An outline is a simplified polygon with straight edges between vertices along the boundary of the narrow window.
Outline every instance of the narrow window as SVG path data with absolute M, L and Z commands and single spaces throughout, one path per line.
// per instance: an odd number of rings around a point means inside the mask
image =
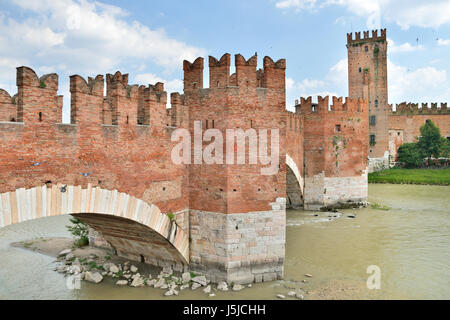
M 371 126 L 375 126 L 376 124 L 376 117 L 375 115 L 371 115 L 370 118 L 370 124 Z
M 365 52 L 368 52 L 368 46 L 365 46 Z
M 253 128 L 253 120 L 250 120 L 250 127 Z
M 215 124 L 213 119 L 212 122 L 212 128 L 215 128 Z
M 126 120 L 126 124 L 130 123 L 129 122 L 129 116 L 127 114 Z
M 341 132 L 341 125 L 340 124 L 336 124 L 335 127 L 335 132 Z
M 42 122 L 42 112 L 39 112 L 38 116 L 39 114 L 39 122 Z
M 361 73 L 362 72 L 362 68 L 360 66 L 359 68 L 359 72 Z
M 218 80 L 217 82 L 217 88 L 221 87 L 220 86 L 220 82 Z
M 206 129 L 208 129 L 208 120 L 206 120 Z
M 376 99 L 374 103 L 375 103 L 375 106 L 377 109 L 378 105 L 378 100 Z
M 370 145 L 375 145 L 376 143 L 376 138 L 375 134 L 371 134 L 370 137 Z

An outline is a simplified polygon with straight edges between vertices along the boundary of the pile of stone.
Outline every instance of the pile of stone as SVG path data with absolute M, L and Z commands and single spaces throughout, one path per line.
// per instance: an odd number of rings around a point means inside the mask
M 54 268 L 55 271 L 69 275 L 79 275 L 81 280 L 95 283 L 99 283 L 107 276 L 117 279 L 116 284 L 120 286 L 141 287 L 147 286 L 160 289 L 165 291 L 164 296 L 169 296 L 178 295 L 180 291 L 190 288 L 193 292 L 201 287 L 205 294 L 211 297 L 216 296 L 215 292 L 232 290 L 237 291 L 243 290 L 245 286 L 238 284 L 229 284 L 225 282 L 220 282 L 215 286 L 203 275 L 192 272 L 185 272 L 177 276 L 170 266 L 165 266 L 155 278 L 150 274 L 146 275 L 139 273 L 137 267 L 133 265 L 128 261 L 122 264 L 117 264 L 110 262 L 100 263 L 97 256 L 91 255 L 87 258 L 81 259 L 75 256 L 71 249 L 65 249 L 58 254 L 57 260 L 60 264 Z

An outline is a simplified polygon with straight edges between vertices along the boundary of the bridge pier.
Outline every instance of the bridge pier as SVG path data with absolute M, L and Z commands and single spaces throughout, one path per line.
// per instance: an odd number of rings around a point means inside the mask
M 247 283 L 269 281 L 283 278 L 283 267 L 285 256 L 286 198 L 277 198 L 276 202 L 271 203 L 272 211 L 227 214 L 195 210 L 191 210 L 190 215 L 190 269 L 205 274 L 213 282 L 224 281 L 238 283 Z

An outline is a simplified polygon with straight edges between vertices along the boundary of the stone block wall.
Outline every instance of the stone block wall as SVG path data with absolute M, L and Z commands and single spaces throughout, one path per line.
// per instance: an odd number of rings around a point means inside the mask
M 283 267 L 285 256 L 285 229 L 286 225 L 285 204 L 285 198 L 278 198 L 275 203 L 271 203 L 272 210 L 259 212 L 238 213 L 228 214 L 191 210 L 190 215 L 190 247 L 191 253 L 190 266 L 192 270 L 204 273 L 214 282 L 223 281 L 238 283 L 245 283 L 270 281 L 283 278 Z

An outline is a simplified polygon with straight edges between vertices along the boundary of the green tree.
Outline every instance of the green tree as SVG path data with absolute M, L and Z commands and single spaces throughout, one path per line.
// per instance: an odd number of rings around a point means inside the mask
M 450 140 L 446 139 L 447 138 L 442 138 L 441 153 L 441 157 L 448 158 L 450 158 Z
M 431 157 L 438 158 L 440 154 L 442 145 L 442 139 L 439 128 L 435 126 L 431 120 L 427 120 L 425 124 L 420 128 L 421 136 L 417 144 L 421 154 L 425 157 L 427 157 L 430 161 Z
M 71 218 L 70 221 L 73 225 L 70 225 L 66 226 L 66 227 L 71 234 L 76 237 L 75 246 L 80 247 L 85 246 L 89 244 L 88 232 L 88 226 L 84 222 L 77 218 Z
M 404 143 L 399 147 L 398 152 L 398 158 L 399 162 L 401 162 L 408 168 L 418 167 L 422 165 L 423 163 L 423 157 L 421 153 L 417 143 Z

